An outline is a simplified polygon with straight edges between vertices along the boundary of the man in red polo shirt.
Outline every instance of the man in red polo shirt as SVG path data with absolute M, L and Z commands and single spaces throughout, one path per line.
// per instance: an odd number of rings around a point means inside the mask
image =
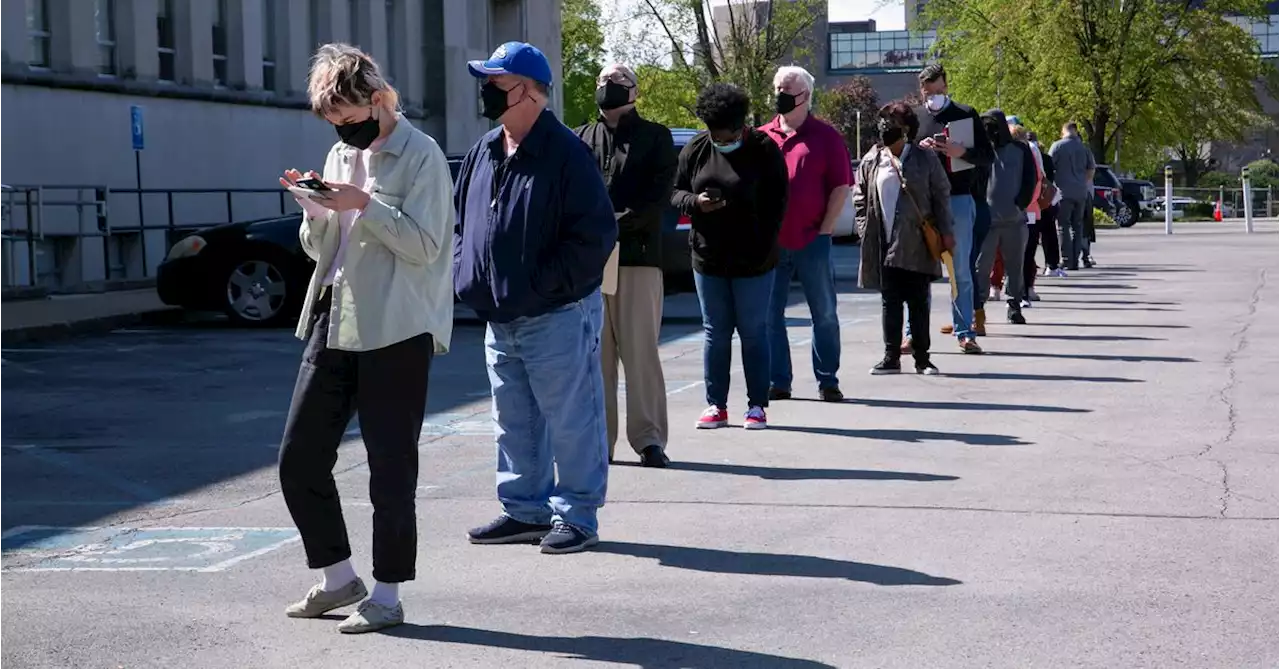
M 837 375 L 840 363 L 841 343 L 831 251 L 831 236 L 843 207 L 847 205 L 853 178 L 851 162 L 842 134 L 829 124 L 811 115 L 814 77 L 801 67 L 787 66 L 779 69 L 774 78 L 777 117 L 758 129 L 775 140 L 785 158 L 789 176 L 787 207 L 779 238 L 780 254 L 776 269 L 767 332 L 771 354 L 770 401 L 791 398 L 793 377 L 785 315 L 792 277 L 798 277 L 811 315 L 812 327 L 812 363 L 821 399 L 831 402 L 843 401 Z

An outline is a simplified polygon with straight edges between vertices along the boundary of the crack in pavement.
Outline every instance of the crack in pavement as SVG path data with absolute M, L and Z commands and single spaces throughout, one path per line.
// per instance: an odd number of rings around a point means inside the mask
M 1261 269 L 1250 297 L 1243 322 L 1231 335 L 1232 345 L 1222 359 L 1227 372 L 1227 379 L 1216 395 L 1219 402 L 1227 408 L 1227 425 L 1224 435 L 1219 440 L 1209 443 L 1196 453 L 1169 456 L 1165 462 L 1190 456 L 1199 459 L 1233 442 L 1239 428 L 1239 414 L 1234 397 L 1238 379 L 1236 368 L 1236 359 L 1248 346 L 1248 333 L 1255 320 L 1262 292 L 1267 283 L 1268 275 L 1267 269 Z M 1230 479 L 1226 461 L 1215 457 L 1212 461 L 1221 469 L 1221 490 L 1219 512 L 1219 517 L 1225 517 L 1232 497 L 1237 495 L 1230 489 Z

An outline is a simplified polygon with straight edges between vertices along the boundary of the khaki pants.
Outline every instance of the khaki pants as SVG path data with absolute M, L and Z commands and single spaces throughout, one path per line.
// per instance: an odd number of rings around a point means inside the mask
M 638 454 L 647 446 L 656 445 L 665 448 L 668 431 L 666 388 L 658 348 L 664 293 L 662 271 L 657 267 L 620 267 L 616 295 L 604 295 L 604 317 L 601 339 L 601 347 L 609 453 L 612 459 L 618 435 L 618 362 L 621 361 L 625 373 L 626 393 L 626 436 L 633 450 Z

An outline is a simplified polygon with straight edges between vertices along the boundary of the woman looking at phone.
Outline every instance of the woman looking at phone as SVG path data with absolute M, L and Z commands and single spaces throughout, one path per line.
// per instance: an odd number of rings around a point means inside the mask
M 404 621 L 398 585 L 415 578 L 418 442 L 426 401 L 430 364 L 434 355 L 449 350 L 453 316 L 452 247 L 454 220 L 451 179 L 444 154 L 433 139 L 416 129 L 398 111 L 398 96 L 369 56 L 349 45 L 328 44 L 316 51 L 308 81 L 312 111 L 333 125 L 340 140 L 329 150 L 322 175 L 309 173 L 323 184 L 305 183 L 299 170 L 288 170 L 279 181 L 297 195 L 305 213 L 299 232 L 302 248 L 316 263 L 296 335 L 307 341 L 282 439 L 278 470 L 285 502 L 301 535 L 309 568 L 323 570 L 322 582 L 285 610 L 289 617 L 310 618 L 359 602 L 358 610 L 337 626 L 341 633 L 372 632 Z M 370 472 L 369 494 L 373 507 L 373 590 L 371 596 L 352 565 L 350 546 L 333 474 L 339 445 L 354 414 L 358 414 Z
M 703 364 L 707 408 L 696 423 L 698 428 L 726 427 L 733 332 L 739 333 L 748 398 L 743 428 L 760 429 L 767 427 L 770 354 L 766 331 L 774 269 L 778 259 L 777 239 L 786 206 L 788 175 L 784 159 L 774 140 L 745 124 L 751 107 L 747 94 L 732 84 L 716 83 L 701 91 L 696 102 L 696 114 L 708 129 L 691 139 L 680 153 L 672 205 L 691 219 L 690 243 L 695 282 L 705 332 Z

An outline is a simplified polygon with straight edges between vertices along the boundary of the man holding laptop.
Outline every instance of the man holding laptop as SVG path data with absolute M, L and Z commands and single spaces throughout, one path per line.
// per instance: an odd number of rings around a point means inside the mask
M 952 100 L 947 94 L 947 74 L 940 64 L 932 64 L 925 67 L 918 76 L 924 106 L 916 111 L 920 121 L 920 148 L 937 151 L 952 184 L 950 201 L 955 242 L 953 252 L 955 275 L 953 279 L 955 287 L 952 303 L 952 325 L 941 328 L 943 334 L 955 334 L 962 352 L 974 354 L 983 352 L 975 340 L 973 291 L 975 282 L 973 263 L 969 261 L 974 241 L 974 226 L 976 214 L 975 197 L 985 197 L 985 192 L 977 193 L 977 172 L 992 163 L 994 154 L 977 112 L 971 107 Z

